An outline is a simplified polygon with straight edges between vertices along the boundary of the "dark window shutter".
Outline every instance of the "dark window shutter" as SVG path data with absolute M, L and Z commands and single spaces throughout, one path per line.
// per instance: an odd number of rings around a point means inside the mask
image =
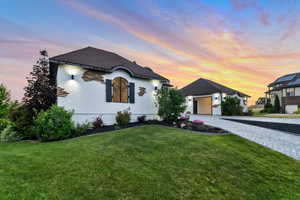
M 106 102 L 112 102 L 112 80 L 108 79 L 106 79 Z
M 129 102 L 131 103 L 135 103 L 135 83 L 131 83 L 133 82 L 129 83 Z
M 193 114 L 198 114 L 197 109 L 197 101 L 195 99 L 193 102 Z

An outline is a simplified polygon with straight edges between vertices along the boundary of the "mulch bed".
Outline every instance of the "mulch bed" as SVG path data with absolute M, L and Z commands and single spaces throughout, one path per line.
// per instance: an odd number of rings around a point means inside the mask
M 110 131 L 133 127 L 147 125 L 161 125 L 169 127 L 177 128 L 181 129 L 190 130 L 203 133 L 212 134 L 224 134 L 228 133 L 228 131 L 215 127 L 203 124 L 204 125 L 199 126 L 199 125 L 196 127 L 192 126 L 180 128 L 176 125 L 164 121 L 152 120 L 148 120 L 150 121 L 142 122 L 137 122 L 129 123 L 128 125 L 120 127 L 121 126 L 116 126 L 112 125 L 108 126 L 104 126 L 100 128 L 94 129 L 90 129 L 83 135 L 89 135 L 93 134 L 109 132 Z

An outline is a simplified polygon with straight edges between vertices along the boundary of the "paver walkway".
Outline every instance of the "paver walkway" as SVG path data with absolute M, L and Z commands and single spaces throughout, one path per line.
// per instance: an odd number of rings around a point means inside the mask
M 300 136 L 295 135 L 275 130 L 254 126 L 240 123 L 221 119 L 221 116 L 215 116 L 195 115 L 191 115 L 189 120 L 203 120 L 206 124 L 225 129 L 226 130 L 232 133 L 267 147 L 285 154 L 298 160 L 300 160 Z

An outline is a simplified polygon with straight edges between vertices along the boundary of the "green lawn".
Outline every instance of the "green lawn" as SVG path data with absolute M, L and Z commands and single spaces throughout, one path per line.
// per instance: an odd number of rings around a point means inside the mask
M 13 199 L 20 200 L 37 200 L 58 199 L 75 200 L 79 199 L 86 200 L 93 199 L 97 200 L 108 199 L 199 199 L 203 200 L 242 199 L 254 199 L 265 200 L 288 199 L 295 200 L 300 199 L 300 163 L 288 157 L 233 135 L 207 135 L 160 126 L 145 126 L 132 128 L 58 142 L 40 143 L 23 142 L 6 144 L 0 144 L 0 200 L 7 200 Z

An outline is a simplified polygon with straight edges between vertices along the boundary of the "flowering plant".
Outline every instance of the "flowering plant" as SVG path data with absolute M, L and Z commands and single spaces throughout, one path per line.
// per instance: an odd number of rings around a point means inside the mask
M 178 119 L 183 120 L 188 120 L 190 118 L 186 116 L 182 116 Z
M 193 120 L 193 123 L 198 124 L 204 124 L 204 122 L 200 120 Z

